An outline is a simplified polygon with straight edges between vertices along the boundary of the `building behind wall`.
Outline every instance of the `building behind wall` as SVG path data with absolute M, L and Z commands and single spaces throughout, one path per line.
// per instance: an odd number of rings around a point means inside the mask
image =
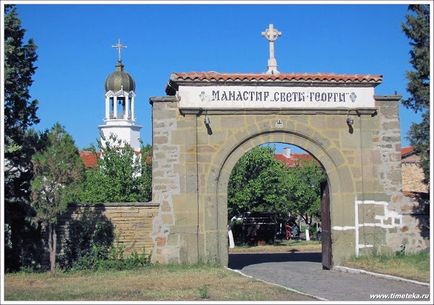
M 420 160 L 420 156 L 414 151 L 413 147 L 403 147 L 401 150 L 402 181 L 402 191 L 407 194 L 414 193 L 427 194 L 429 193 L 428 186 L 424 181 L 424 175 L 423 170 L 421 166 Z

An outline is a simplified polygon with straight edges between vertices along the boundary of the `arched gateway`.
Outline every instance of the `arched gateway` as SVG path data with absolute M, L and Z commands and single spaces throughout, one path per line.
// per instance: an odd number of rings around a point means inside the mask
M 327 210 L 330 214 L 330 252 L 326 253 L 336 265 L 344 258 L 370 249 L 395 251 L 401 244 L 400 230 L 404 224 L 400 210 L 402 204 L 400 160 L 399 96 L 375 96 L 374 87 L 381 83 L 382 77 L 377 75 L 295 74 L 224 74 L 210 72 L 206 73 L 172 73 L 166 89 L 167 96 L 150 98 L 153 109 L 153 201 L 160 204 L 158 216 L 154 218 L 152 236 L 154 241 L 153 260 L 164 263 L 210 261 L 227 265 L 228 255 L 227 224 L 227 190 L 229 177 L 232 169 L 241 156 L 254 147 L 267 142 L 282 142 L 296 145 L 308 151 L 322 164 L 328 175 L 330 206 Z
M 406 203 L 402 198 L 401 190 L 399 108 L 400 96 L 375 96 L 374 89 L 382 80 L 381 75 L 291 74 L 280 74 L 274 54 L 274 43 L 281 33 L 271 25 L 262 33 L 269 43 L 268 71 L 264 74 L 172 73 L 166 89 L 168 96 L 151 98 L 153 127 L 152 201 L 160 204 L 158 216 L 154 218 L 152 236 L 154 243 L 152 259 L 159 262 L 218 262 L 224 265 L 228 263 L 227 218 L 227 189 L 231 171 L 241 156 L 254 147 L 269 142 L 282 142 L 296 145 L 310 152 L 322 165 L 327 172 L 328 182 L 323 192 L 321 204 L 323 266 L 327 268 L 347 257 L 369 249 L 391 251 L 408 242 L 399 233 L 408 231 L 400 213 Z

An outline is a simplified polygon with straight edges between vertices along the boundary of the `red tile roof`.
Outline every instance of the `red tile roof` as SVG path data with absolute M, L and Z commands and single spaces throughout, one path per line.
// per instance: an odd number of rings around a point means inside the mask
M 99 152 L 84 151 L 80 151 L 80 157 L 82 160 L 86 168 L 91 168 L 96 167 L 97 163 L 97 160 L 100 154 Z
M 291 153 L 290 157 L 288 157 L 283 154 L 275 154 L 275 158 L 286 165 L 291 168 L 296 167 L 303 161 L 312 161 L 314 160 L 312 156 L 308 154 Z
M 166 92 L 168 95 L 170 91 L 173 94 L 173 89 L 176 89 L 177 84 L 181 82 L 193 82 L 198 83 L 203 82 L 207 83 L 212 82 L 239 83 L 247 82 L 274 83 L 316 83 L 351 84 L 376 86 L 382 82 L 382 75 L 377 75 L 345 74 L 323 73 L 284 73 L 276 74 L 254 73 L 220 73 L 212 71 L 208 72 L 204 72 L 172 73 L 170 79 L 169 83 L 166 88 Z
M 411 146 L 407 146 L 409 147 L 402 147 L 401 150 L 401 157 L 404 157 L 414 152 L 414 148 Z
M 80 157 L 82 160 L 86 168 L 93 168 L 97 166 L 97 161 L 101 154 L 100 152 L 84 151 L 80 151 Z M 151 165 L 152 163 L 152 156 L 147 156 L 145 162 L 147 163 L 145 164 Z M 139 152 L 135 152 L 136 155 L 138 155 L 141 153 Z

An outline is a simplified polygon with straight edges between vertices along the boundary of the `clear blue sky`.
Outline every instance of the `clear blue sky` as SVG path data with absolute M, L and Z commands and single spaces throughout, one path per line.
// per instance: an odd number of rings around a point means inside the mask
M 125 68 L 136 80 L 136 114 L 138 123 L 144 126 L 141 133 L 144 143 L 151 143 L 151 108 L 148 101 L 150 96 L 163 96 L 166 84 L 172 72 L 210 71 L 227 72 L 259 73 L 267 71 L 268 45 L 261 33 L 271 23 L 284 34 L 276 43 L 276 56 L 280 72 L 367 74 L 380 74 L 384 76 L 383 83 L 376 87 L 376 94 L 385 95 L 397 93 L 407 97 L 405 72 L 411 68 L 409 61 L 410 43 L 400 28 L 408 9 L 406 4 L 364 5 L 269 5 L 152 5 L 148 4 L 132 5 L 88 5 L 84 4 L 76 5 L 25 5 L 19 4 L 18 11 L 23 26 L 27 31 L 26 38 L 33 38 L 38 46 L 38 67 L 31 90 L 32 97 L 39 100 L 40 130 L 50 128 L 57 120 L 72 134 L 79 149 L 95 143 L 99 136 L 97 126 L 103 123 L 104 109 L 104 80 L 113 71 L 117 56 L 116 50 L 111 47 L 119 39 L 129 47 L 122 52 Z M 409 145 L 406 136 L 411 122 L 420 120 L 420 116 L 400 107 L 402 146 Z

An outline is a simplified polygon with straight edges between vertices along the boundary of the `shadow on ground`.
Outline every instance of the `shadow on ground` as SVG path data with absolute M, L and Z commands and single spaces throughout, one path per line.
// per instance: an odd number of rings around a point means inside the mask
M 322 257 L 321 252 L 304 252 L 300 253 L 245 253 L 229 254 L 229 260 L 228 267 L 232 269 L 236 269 L 240 270 L 246 266 L 254 264 L 273 262 L 299 261 L 314 262 L 321 263 Z

